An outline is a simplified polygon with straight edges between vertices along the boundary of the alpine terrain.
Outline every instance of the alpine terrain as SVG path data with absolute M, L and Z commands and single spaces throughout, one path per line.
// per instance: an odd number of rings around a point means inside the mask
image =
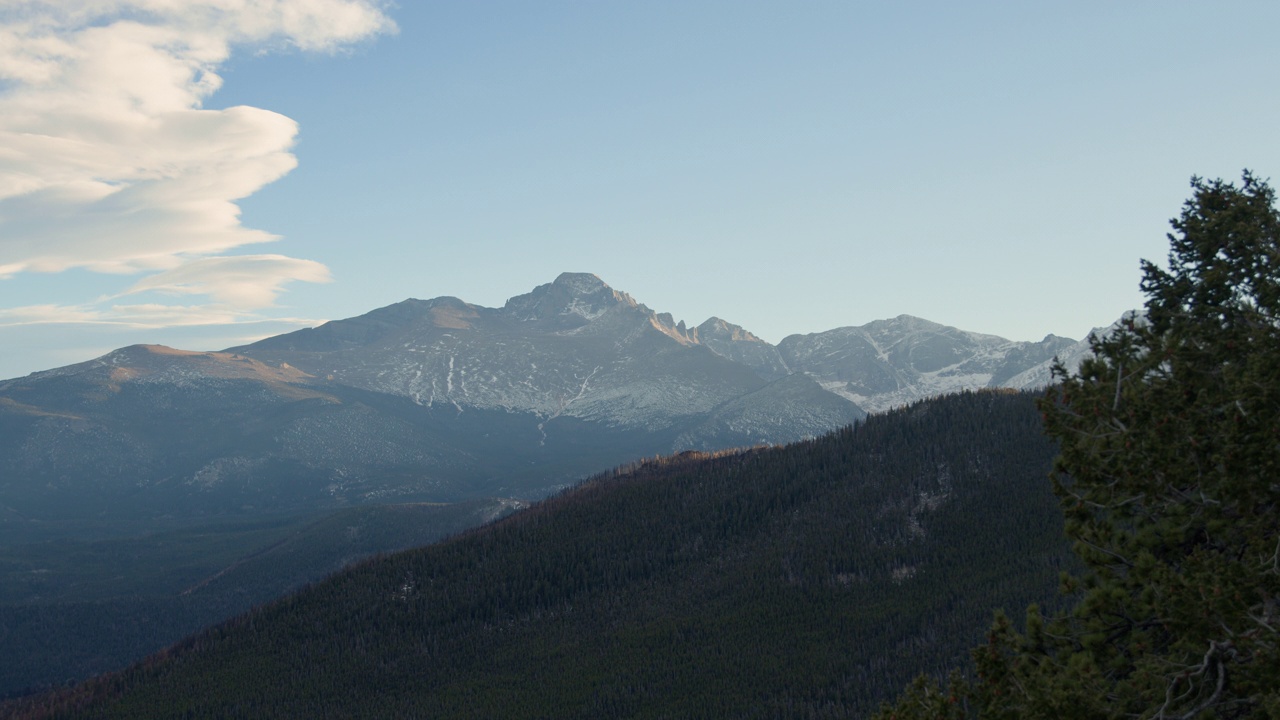
M 567 273 L 494 309 L 448 297 L 404 302 L 221 352 L 191 352 L 156 346 L 126 347 L 91 361 L 0 383 L 0 538 L 127 523 L 182 523 L 184 518 L 306 511 L 371 502 L 542 496 L 600 469 L 655 454 L 783 443 L 821 434 L 878 411 L 941 393 L 986 387 L 1024 388 L 1044 384 L 1052 357 L 1077 352 L 1081 344 L 1051 335 L 1037 343 L 1008 341 L 907 316 L 781 340 L 777 347 L 718 317 L 691 328 L 645 306 L 590 274 Z
M 407 546 L 426 533 L 435 537 L 510 511 L 609 467 L 684 451 L 774 445 L 815 437 L 864 418 L 864 409 L 881 410 L 935 394 L 968 388 L 1042 385 L 1051 358 L 1080 347 L 1053 335 L 1038 343 L 1021 343 L 959 330 L 907 316 L 770 343 L 719 317 L 692 327 L 652 310 L 590 274 L 567 273 L 495 309 L 453 298 L 411 299 L 369 313 L 218 352 L 194 352 L 158 346 L 128 346 L 88 362 L 0 382 L 0 568 L 11 591 L 0 597 L 0 614 L 27 631 L 7 636 L 13 652 L 0 666 L 0 696 L 119 666 L 194 629 L 318 577 L 357 557 Z M 462 504 L 431 510 L 431 527 L 384 535 L 361 534 L 344 513 L 357 508 L 421 502 Z M 307 546 L 332 548 L 303 566 L 281 554 L 283 538 L 314 536 Z M 278 561 L 290 582 L 247 569 Z M 89 617 L 112 618 L 101 633 Z

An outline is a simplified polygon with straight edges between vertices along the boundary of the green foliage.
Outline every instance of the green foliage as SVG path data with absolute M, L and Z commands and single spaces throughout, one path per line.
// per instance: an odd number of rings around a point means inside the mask
M 1088 570 L 1080 577 L 1064 577 L 1064 588 L 1078 600 L 1071 612 L 1045 617 L 1032 607 L 1024 633 L 1015 632 L 1006 618 L 998 617 L 987 644 L 975 650 L 976 673 L 972 680 L 957 678 L 945 689 L 923 680 L 880 718 L 1280 718 L 1280 410 L 1280 218 L 1271 187 L 1246 172 L 1241 184 L 1193 179 L 1194 195 L 1174 222 L 1167 270 L 1144 262 L 1145 316 L 1128 317 L 1114 332 L 1093 341 L 1094 356 L 1072 376 L 1058 369 L 1062 381 L 1041 404 L 1048 433 L 1062 444 L 1056 468 L 1068 535 Z

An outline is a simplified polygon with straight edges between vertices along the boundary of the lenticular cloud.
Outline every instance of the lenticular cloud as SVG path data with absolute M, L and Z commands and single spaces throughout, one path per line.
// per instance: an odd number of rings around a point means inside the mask
M 287 280 L 318 281 L 328 277 L 316 263 L 273 256 L 221 263 L 214 256 L 231 248 L 275 239 L 270 233 L 241 226 L 236 202 L 289 172 L 297 163 L 291 151 L 298 128 L 293 120 L 265 109 L 242 106 L 210 111 L 201 104 L 222 85 L 217 70 L 235 48 L 257 50 L 287 47 L 324 52 L 395 29 L 374 0 L 59 0 L 0 0 L 0 278 L 23 272 L 55 272 L 71 268 L 118 273 L 163 272 L 161 277 L 133 285 L 207 294 L 216 300 L 260 306 Z M 254 270 L 263 272 L 266 294 L 245 291 Z M 215 270 L 234 267 L 223 287 Z M 175 285 L 173 279 L 200 279 Z

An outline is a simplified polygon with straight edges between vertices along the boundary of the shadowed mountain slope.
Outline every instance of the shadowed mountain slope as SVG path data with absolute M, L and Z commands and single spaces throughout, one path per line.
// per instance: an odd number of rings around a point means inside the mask
M 514 500 L 488 499 L 455 504 L 374 505 L 343 509 L 326 514 L 199 525 L 147 535 L 96 540 L 65 539 L 0 548 L 0 623 L 4 652 L 0 654 L 0 698 L 122 668 L 194 632 L 269 601 L 371 555 L 420 546 L 501 517 L 524 505 Z
M 847 717 L 864 713 L 920 671 L 940 670 L 962 660 L 984 631 L 994 608 L 1053 601 L 1059 568 L 1070 561 L 1058 509 L 1046 477 L 1054 451 L 1040 433 L 1039 416 L 1026 394 L 961 394 L 918 404 L 811 441 L 718 456 L 691 453 L 608 473 L 504 520 L 445 543 L 371 561 L 185 642 L 127 672 L 94 681 L 68 694 L 28 703 L 15 717 L 32 717 L 61 706 L 61 717 L 301 717 Z
M 610 288 L 593 275 L 567 273 L 495 310 L 453 299 L 413 300 L 224 352 L 198 353 L 151 345 L 123 348 L 91 361 L 0 382 L 0 544 L 71 532 L 153 529 L 197 519 L 303 512 L 371 502 L 446 501 L 489 496 L 542 497 L 605 467 L 679 450 L 781 443 L 817 435 L 865 416 L 858 407 L 801 375 L 770 379 L 697 343 L 696 332 Z M 726 326 L 725 341 L 769 353 L 771 346 Z
M 1044 383 L 1052 356 L 1081 347 L 1054 335 L 1032 344 L 972 333 L 907 316 L 786 339 L 776 347 L 718 317 L 691 328 L 584 273 L 566 273 L 494 309 L 447 297 L 401 303 L 221 352 L 196 353 L 155 346 L 132 346 L 83 363 L 0 382 L 0 544 L 69 532 L 155 529 L 196 519 L 302 512 L 371 502 L 446 501 L 489 496 L 542 497 L 605 467 L 665 453 L 785 443 L 818 435 L 866 416 L 861 407 L 882 410 L 941 393 L 1006 384 L 1022 387 Z

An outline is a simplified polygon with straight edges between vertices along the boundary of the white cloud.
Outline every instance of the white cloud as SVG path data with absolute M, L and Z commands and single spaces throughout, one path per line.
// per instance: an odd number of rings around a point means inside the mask
M 127 290 L 126 295 L 149 291 L 185 295 L 207 295 L 216 301 L 238 308 L 251 309 L 270 307 L 286 282 L 293 280 L 317 283 L 329 282 L 331 278 L 328 269 L 320 263 L 277 255 L 258 255 L 206 258 L 186 263 L 174 269 L 143 278 Z
M 117 304 L 101 307 L 93 304 L 75 305 L 35 305 L 0 309 L 0 328 L 13 328 L 27 326 L 49 326 L 60 325 L 87 328 L 125 327 L 137 329 L 151 329 L 218 326 L 247 326 L 267 324 L 301 327 L 318 325 L 325 321 L 320 319 L 293 317 L 266 317 L 221 304 L 181 305 L 143 303 L 139 304 Z
M 90 323 L 101 320 L 101 313 L 87 307 L 75 307 L 46 304 L 11 308 L 0 308 L 0 327 L 43 324 Z
M 297 165 L 291 150 L 298 130 L 295 121 L 271 111 L 248 106 L 206 111 L 201 104 L 222 85 L 217 70 L 236 47 L 251 51 L 284 47 L 326 52 L 395 29 L 376 0 L 58 0 L 0 0 L 0 279 L 24 272 L 55 272 L 78 267 L 111 274 L 163 271 L 134 283 L 125 294 L 146 291 L 208 295 L 219 304 L 244 310 L 269 306 L 286 281 L 326 282 L 329 272 L 317 263 L 278 256 L 209 257 L 237 247 L 276 239 L 271 233 L 241 226 L 237 201 L 285 175 Z

